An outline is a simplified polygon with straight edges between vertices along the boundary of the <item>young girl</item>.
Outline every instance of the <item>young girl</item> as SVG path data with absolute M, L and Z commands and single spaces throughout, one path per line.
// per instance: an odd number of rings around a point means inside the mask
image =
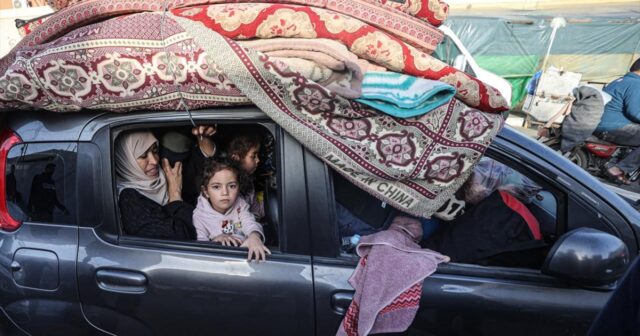
M 266 260 L 266 254 L 271 254 L 270 250 L 263 244 L 264 236 L 262 227 L 255 219 L 249 210 L 249 206 L 239 195 L 241 172 L 232 163 L 209 160 L 204 165 L 201 187 L 202 192 L 198 199 L 197 205 L 193 215 L 193 221 L 197 234 L 197 239 L 218 242 L 225 246 L 239 246 L 249 248 L 248 260 Z
M 260 139 L 253 135 L 240 135 L 231 140 L 228 146 L 227 151 L 228 156 L 234 163 L 238 164 L 245 173 L 250 177 L 256 170 L 260 161 L 258 154 L 260 150 Z M 251 214 L 252 213 L 259 219 L 264 217 L 264 207 L 263 203 L 259 201 L 252 182 L 250 181 L 246 189 L 242 191 L 242 196 L 249 205 Z

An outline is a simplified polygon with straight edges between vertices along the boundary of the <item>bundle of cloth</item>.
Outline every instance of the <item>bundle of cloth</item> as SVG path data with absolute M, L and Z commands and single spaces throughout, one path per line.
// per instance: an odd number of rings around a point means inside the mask
M 60 112 L 96 109 L 113 111 L 194 109 L 218 106 L 254 104 L 308 148 L 354 183 L 382 200 L 410 214 L 429 218 L 460 187 L 501 127 L 507 103 L 496 90 L 430 56 L 443 35 L 428 20 L 446 17 L 446 6 L 438 1 L 405 2 L 404 7 L 387 1 L 298 0 L 266 2 L 241 1 L 230 3 L 214 0 L 188 0 L 159 2 L 146 0 L 87 0 L 72 2 L 59 1 L 55 6 L 62 9 L 33 29 L 0 63 L 0 110 L 41 109 Z M 398 110 L 416 110 L 416 106 L 428 107 L 419 115 L 384 114 L 384 103 Z M 385 85 L 394 80 L 401 95 L 379 95 L 382 80 Z M 388 76 L 380 76 L 381 70 L 389 72 Z M 408 82 L 414 90 L 405 91 Z
M 418 310 L 422 292 L 423 280 L 436 271 L 438 264 L 449 261 L 449 257 L 427 249 L 422 249 L 418 243 L 424 234 L 421 225 L 417 220 L 406 217 L 398 216 L 392 222 L 389 229 L 363 237 L 356 250 L 361 259 L 349 280 L 356 292 L 336 335 L 341 336 L 352 336 L 384 333 L 403 332 L 409 327 Z

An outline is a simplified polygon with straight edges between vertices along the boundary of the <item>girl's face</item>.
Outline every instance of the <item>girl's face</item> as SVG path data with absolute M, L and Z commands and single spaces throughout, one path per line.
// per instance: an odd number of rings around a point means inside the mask
M 239 185 L 236 173 L 229 169 L 223 169 L 223 170 L 216 172 L 210 179 L 204 188 L 203 192 L 205 196 L 209 201 L 213 209 L 222 214 L 225 214 L 232 206 L 238 197 Z
M 242 160 L 240 160 L 240 164 L 243 170 L 248 174 L 253 174 L 257 168 L 260 161 L 258 155 L 260 147 L 259 145 L 251 148 Z
M 146 152 L 136 159 L 137 163 L 142 170 L 146 176 L 153 178 L 159 177 L 159 165 L 158 146 L 155 142 Z

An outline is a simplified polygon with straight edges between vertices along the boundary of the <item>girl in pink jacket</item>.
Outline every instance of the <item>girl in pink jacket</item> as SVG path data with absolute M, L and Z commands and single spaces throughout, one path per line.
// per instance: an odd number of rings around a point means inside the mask
M 198 240 L 204 240 L 218 242 L 225 246 L 239 246 L 248 248 L 248 260 L 265 260 L 270 251 L 264 244 L 264 236 L 262 227 L 255 219 L 253 215 L 249 210 L 249 205 L 239 196 L 240 182 L 240 171 L 232 163 L 209 160 L 204 165 L 201 187 L 202 191 L 193 214 L 193 223 L 196 229 Z

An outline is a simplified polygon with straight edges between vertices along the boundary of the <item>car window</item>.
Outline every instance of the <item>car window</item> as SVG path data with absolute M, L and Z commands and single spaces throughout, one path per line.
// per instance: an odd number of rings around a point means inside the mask
M 191 126 L 176 126 L 139 129 L 128 129 L 119 132 L 114 141 L 114 149 L 120 140 L 131 132 L 142 131 L 150 131 L 158 141 L 157 156 L 161 160 L 166 159 L 173 164 L 178 161 L 182 162 L 182 197 L 185 207 L 166 205 L 164 210 L 159 207 L 154 207 L 155 211 L 163 211 L 163 216 L 154 214 L 135 221 L 142 222 L 154 217 L 164 221 L 167 216 L 172 216 L 174 226 L 191 225 L 191 218 L 196 229 L 197 238 L 182 234 L 183 230 L 170 231 L 162 230 L 152 231 L 130 225 L 126 216 L 137 211 L 126 204 L 122 204 L 122 197 L 129 197 L 131 192 L 122 190 L 121 184 L 114 180 L 114 186 L 118 194 L 118 203 L 122 235 L 127 236 L 194 241 L 204 244 L 219 246 L 219 242 L 214 239 L 217 235 L 244 236 L 249 227 L 258 228 L 264 237 L 265 245 L 272 249 L 279 245 L 278 228 L 278 186 L 276 177 L 275 140 L 273 133 L 267 127 L 257 124 L 217 124 L 213 123 L 202 123 L 216 126 L 216 132 L 210 138 L 215 147 L 215 155 L 207 159 L 198 144 L 199 139 L 191 134 Z M 205 182 L 203 168 L 211 164 L 207 161 L 230 162 L 237 168 L 232 175 L 231 180 L 222 182 L 212 179 L 214 174 Z M 213 210 L 220 205 L 219 201 L 230 206 L 237 205 L 223 213 Z M 214 195 L 221 182 L 225 186 L 224 196 Z M 244 153 L 242 159 L 230 151 L 234 148 Z M 198 216 L 191 217 L 194 207 Z M 232 196 L 227 192 L 232 189 Z M 117 169 L 113 176 L 119 174 Z M 250 169 L 250 173 L 242 169 Z
M 401 212 L 361 190 L 334 171 L 332 175 L 335 200 L 336 225 L 340 238 L 337 243 L 343 258 L 355 257 L 355 248 L 362 237 L 387 229 L 393 220 L 400 216 L 412 218 L 420 222 L 423 229 L 423 238 L 420 245 L 451 256 L 456 262 L 493 266 L 539 268 L 544 260 L 544 252 L 556 237 L 558 210 L 558 201 L 554 193 L 546 189 L 518 171 L 492 158 L 484 157 L 475 168 L 473 173 L 456 194 L 455 198 L 438 213 L 430 218 L 419 218 Z M 485 254 L 475 258 L 478 250 Z
M 9 151 L 5 174 L 7 183 L 6 192 L 9 211 L 12 217 L 19 220 L 48 223 L 75 224 L 76 204 L 76 169 L 77 147 L 76 143 L 59 143 L 37 144 L 26 143 L 17 145 Z

